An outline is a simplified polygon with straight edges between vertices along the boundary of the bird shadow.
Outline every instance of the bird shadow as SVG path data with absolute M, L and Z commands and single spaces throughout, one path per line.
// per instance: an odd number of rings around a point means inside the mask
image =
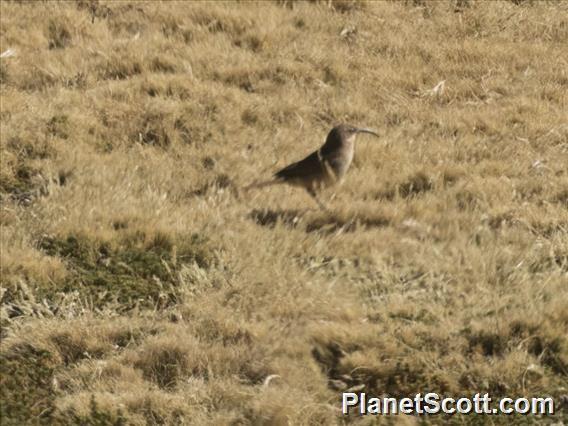
M 386 227 L 390 225 L 390 220 L 382 215 L 372 216 L 367 216 L 351 215 L 332 213 L 316 213 L 316 216 L 310 218 L 311 215 L 305 215 L 311 210 L 292 210 L 254 209 L 248 214 L 248 218 L 257 224 L 264 227 L 274 228 L 278 222 L 289 228 L 298 228 L 302 229 L 307 233 L 312 233 L 316 232 L 326 234 L 355 232 L 362 229 Z
M 306 225 L 305 229 L 306 233 L 318 232 L 327 234 L 338 233 L 349 233 L 364 229 L 385 227 L 390 225 L 390 220 L 382 215 L 374 216 L 348 215 L 336 213 L 317 217 L 309 221 Z

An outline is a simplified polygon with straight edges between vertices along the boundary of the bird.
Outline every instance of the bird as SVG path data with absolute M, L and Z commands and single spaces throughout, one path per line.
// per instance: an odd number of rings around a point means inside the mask
M 327 211 L 329 209 L 318 199 L 318 192 L 329 187 L 341 184 L 352 162 L 354 154 L 355 140 L 358 134 L 365 133 L 379 137 L 377 132 L 369 128 L 357 127 L 347 124 L 339 124 L 332 128 L 327 137 L 325 142 L 321 147 L 304 158 L 285 167 L 273 174 L 272 178 L 266 181 L 253 183 L 247 186 L 245 190 L 279 184 L 286 184 L 304 188 L 315 201 L 320 208 Z

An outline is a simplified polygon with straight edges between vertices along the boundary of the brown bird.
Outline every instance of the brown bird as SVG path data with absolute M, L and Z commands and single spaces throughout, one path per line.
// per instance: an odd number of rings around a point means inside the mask
M 341 183 L 353 160 L 355 140 L 358 133 L 368 133 L 380 137 L 375 131 L 365 128 L 358 128 L 350 125 L 342 124 L 335 127 L 330 131 L 324 144 L 316 151 L 299 161 L 291 164 L 275 173 L 272 179 L 264 182 L 254 183 L 244 189 L 257 188 L 280 183 L 303 187 L 322 209 L 327 210 L 326 206 L 317 198 L 317 192 L 325 188 Z

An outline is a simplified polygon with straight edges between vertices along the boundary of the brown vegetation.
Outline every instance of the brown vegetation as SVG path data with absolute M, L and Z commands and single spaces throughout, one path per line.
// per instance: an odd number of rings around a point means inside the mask
M 2 424 L 305 424 L 366 423 L 371 420 L 338 415 L 341 390 L 354 388 L 378 395 L 406 396 L 427 390 L 455 396 L 487 391 L 493 396 L 554 396 L 559 412 L 554 418 L 525 417 L 524 422 L 567 421 L 568 331 L 568 3 L 549 1 L 424 1 L 378 2 L 341 1 L 205 2 L 114 2 L 81 0 L 74 2 L 0 2 L 0 53 L 12 48 L 16 54 L 0 58 L 1 335 L 0 390 Z M 242 195 L 239 188 L 314 150 L 337 121 L 372 127 L 380 132 L 383 141 L 360 138 L 352 170 L 330 204 L 332 215 L 317 210 L 304 192 L 281 186 Z M 509 423 L 511 418 L 431 417 L 426 422 Z

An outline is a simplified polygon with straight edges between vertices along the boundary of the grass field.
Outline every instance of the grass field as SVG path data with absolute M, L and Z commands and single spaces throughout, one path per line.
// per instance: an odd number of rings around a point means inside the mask
M 13 49 L 0 58 L 1 132 L 1 308 L 0 391 L 2 425 L 41 424 L 392 424 L 447 423 L 461 424 L 558 423 L 568 418 L 568 1 L 428 1 L 375 2 L 333 1 L 209 2 L 81 2 L 0 2 L 0 53 Z M 554 417 L 416 417 L 364 418 L 339 414 L 341 392 L 347 389 L 399 397 L 429 391 L 452 397 L 488 392 L 492 397 L 553 396 L 558 412 Z M 353 166 L 324 213 L 302 190 L 280 186 L 244 193 L 240 188 L 315 150 L 336 122 L 376 128 L 382 138 L 359 137 Z

